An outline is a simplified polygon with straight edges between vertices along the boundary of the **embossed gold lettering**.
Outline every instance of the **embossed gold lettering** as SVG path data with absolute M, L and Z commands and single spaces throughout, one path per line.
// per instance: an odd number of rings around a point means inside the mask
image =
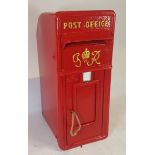
M 81 25 L 81 22 L 64 22 L 64 29 L 79 29 Z
M 93 53 L 92 51 L 92 56 L 93 56 L 91 60 L 91 63 L 87 62 L 88 67 L 89 66 L 91 66 L 95 63 L 97 64 L 101 64 L 102 63 L 98 62 L 98 60 L 100 56 L 100 51 L 94 51 Z
M 67 25 L 66 21 L 64 24 L 64 29 L 66 29 Z
M 63 24 L 63 28 L 66 29 L 81 29 L 79 28 L 93 29 L 93 28 L 96 29 L 106 27 L 110 27 L 110 23 L 111 17 L 109 16 L 104 16 L 104 17 L 98 20 L 92 20 L 86 21 L 82 23 L 81 21 L 74 21 L 64 22 Z
M 73 62 L 75 63 L 75 67 L 80 67 L 81 65 L 81 60 L 79 59 L 80 53 L 75 53 L 73 56 Z
M 82 62 L 88 66 L 91 66 L 96 63 L 98 65 L 102 63 L 99 61 L 100 55 L 100 50 L 91 52 L 90 54 L 90 52 L 86 47 L 85 49 L 82 53 L 80 57 L 80 53 L 75 53 L 73 56 L 73 60 L 75 67 L 81 67 L 82 63 Z
M 106 20 L 105 23 L 105 27 L 110 27 L 110 20 Z
M 86 21 L 85 26 L 87 28 L 92 28 L 90 29 L 94 28 L 98 28 L 105 27 L 105 25 L 106 23 L 107 25 L 108 19 L 105 24 L 105 21 L 104 20 L 100 21 Z M 106 26 L 106 27 L 107 27 L 108 26 Z

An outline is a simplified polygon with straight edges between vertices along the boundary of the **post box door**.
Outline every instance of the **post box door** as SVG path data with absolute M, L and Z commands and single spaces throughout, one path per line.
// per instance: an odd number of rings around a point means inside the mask
M 103 87 L 104 73 L 103 69 L 98 71 L 90 72 L 89 77 L 90 75 L 90 77 L 89 81 L 84 81 L 84 73 L 69 75 L 67 75 L 66 80 L 66 90 L 65 94 L 66 98 L 67 114 L 67 134 L 67 141 L 68 145 L 72 145 L 72 144 L 84 142 L 86 140 L 91 139 L 100 135 L 101 135 L 102 117 L 103 95 Z

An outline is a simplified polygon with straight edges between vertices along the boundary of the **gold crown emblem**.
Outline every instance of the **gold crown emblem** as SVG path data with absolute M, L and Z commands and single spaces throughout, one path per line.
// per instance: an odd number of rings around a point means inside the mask
M 82 56 L 82 57 L 84 61 L 90 57 L 90 52 L 87 48 L 83 51 Z

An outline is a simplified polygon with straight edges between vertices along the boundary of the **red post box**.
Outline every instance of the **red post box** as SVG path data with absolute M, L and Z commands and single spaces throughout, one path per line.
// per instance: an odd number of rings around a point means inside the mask
M 112 56 L 114 36 L 115 16 L 114 11 L 108 10 L 103 11 L 70 11 L 58 12 L 54 14 L 50 13 L 44 13 L 38 18 L 37 39 L 39 61 L 41 92 L 42 113 L 44 117 L 55 136 L 61 149 L 68 149 L 88 143 L 106 138 L 108 134 L 109 114 L 110 83 L 111 79 Z

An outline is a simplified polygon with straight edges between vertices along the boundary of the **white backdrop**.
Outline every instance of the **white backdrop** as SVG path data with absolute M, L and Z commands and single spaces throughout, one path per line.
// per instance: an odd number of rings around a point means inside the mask
M 29 51 L 28 61 L 29 77 L 29 155 L 44 155 L 42 154 L 51 155 L 62 155 L 66 154 L 71 155 L 80 155 L 78 154 L 89 155 L 93 154 L 102 155 L 125 155 L 125 94 L 125 67 L 125 42 L 126 44 L 125 37 L 125 20 L 126 16 L 125 7 L 125 1 L 121 0 L 58 0 L 29 0 L 29 24 L 28 22 L 29 29 L 28 33 Z M 57 145 L 56 140 L 43 119 L 41 115 L 41 107 L 40 94 L 39 81 L 38 58 L 36 44 L 36 34 L 37 20 L 39 16 L 42 12 L 48 12 L 65 11 L 68 10 L 114 10 L 116 13 L 116 18 L 115 35 L 113 57 L 112 79 L 111 88 L 110 111 L 110 120 L 109 137 L 105 140 L 94 143 L 89 144 L 84 146 L 82 150 L 80 147 L 68 151 L 62 152 L 59 150 Z

